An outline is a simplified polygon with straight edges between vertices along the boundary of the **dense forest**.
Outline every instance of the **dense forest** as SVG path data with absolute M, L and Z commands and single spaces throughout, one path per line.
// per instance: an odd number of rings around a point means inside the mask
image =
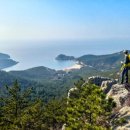
M 63 98 L 59 99 L 55 98 L 52 99 L 47 102 L 38 97 L 33 93 L 31 88 L 26 89 L 22 90 L 18 82 L 16 80 L 13 85 L 13 86 L 10 87 L 6 86 L 6 91 L 5 95 L 0 98 L 0 129 L 3 130 L 60 130 L 63 126 L 68 130 L 76 130 L 80 129 L 85 130 L 83 129 L 94 130 L 105 130 L 110 129 L 110 124 L 111 120 L 110 117 L 112 113 L 112 109 L 116 106 L 115 102 L 113 102 L 113 99 L 106 99 L 106 96 L 98 86 L 92 84 L 88 84 L 82 79 L 80 80 L 74 84 L 77 89 L 71 93 L 71 95 L 67 98 Z

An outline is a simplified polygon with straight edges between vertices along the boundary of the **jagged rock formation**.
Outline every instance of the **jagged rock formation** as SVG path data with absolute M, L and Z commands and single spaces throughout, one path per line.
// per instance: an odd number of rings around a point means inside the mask
M 112 86 L 117 83 L 117 80 L 108 80 L 106 81 L 102 81 L 101 87 L 105 94 L 106 94 L 110 91 Z
M 122 126 L 119 126 L 114 129 L 115 130 L 130 130 L 130 106 L 126 106 L 122 107 L 119 111 L 119 117 L 122 118 L 126 119 L 126 123 Z
M 115 101 L 116 102 L 118 107 L 122 107 L 124 103 L 123 101 L 125 101 L 127 96 L 128 92 L 125 88 L 125 85 L 122 85 L 116 84 L 112 86 L 111 89 L 107 95 L 109 98 L 111 96 Z
M 88 78 L 88 82 L 94 84 L 98 86 L 101 86 L 102 82 L 105 81 L 110 80 L 110 78 L 98 76 L 93 76 Z
M 114 110 L 115 116 L 116 118 L 113 120 L 117 120 L 124 119 L 126 122 L 120 125 L 123 125 L 121 126 L 117 126 L 119 125 L 115 126 L 114 124 L 113 129 L 114 130 L 130 130 L 130 89 L 128 83 L 126 86 L 125 84 L 121 85 L 117 83 L 117 80 L 110 79 L 102 77 L 90 77 L 89 80 L 93 82 L 91 83 L 97 84 L 95 85 L 100 85 L 101 83 L 101 87 L 105 94 L 106 92 L 107 96 L 108 97 L 112 97 L 116 103 L 117 105 L 116 109 Z
M 111 89 L 107 95 L 108 97 L 112 97 L 117 104 L 116 110 L 115 111 L 115 115 L 117 115 L 116 119 L 114 120 L 118 120 L 124 118 L 122 119 L 126 120 L 126 123 L 122 124 L 122 126 L 114 126 L 113 129 L 116 130 L 130 130 L 130 91 L 128 91 L 125 87 L 125 85 L 122 85 L 116 84 L 112 86 Z
M 125 123 L 121 124 L 123 126 L 120 126 L 116 125 L 118 126 L 113 125 L 113 130 L 130 130 L 130 86 L 127 84 L 125 84 L 121 85 L 117 83 L 117 80 L 106 78 L 104 77 L 94 76 L 89 78 L 88 82 L 95 84 L 99 86 L 101 86 L 102 90 L 107 94 L 107 98 L 110 97 L 112 97 L 116 103 L 117 105 L 117 106 L 114 111 L 114 117 L 115 115 L 114 119 L 115 118 L 114 120 L 118 120 L 123 119 L 126 121 Z

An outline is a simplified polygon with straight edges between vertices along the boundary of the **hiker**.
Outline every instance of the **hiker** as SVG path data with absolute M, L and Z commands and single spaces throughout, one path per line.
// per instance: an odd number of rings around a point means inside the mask
M 130 53 L 129 55 L 128 50 L 127 50 L 123 51 L 123 52 L 125 56 L 125 58 L 124 62 L 120 62 L 122 63 L 122 67 L 121 71 L 122 69 L 121 78 L 121 84 L 125 83 L 124 82 L 124 75 L 125 77 L 125 82 L 127 85 L 128 81 L 128 71 L 130 68 Z

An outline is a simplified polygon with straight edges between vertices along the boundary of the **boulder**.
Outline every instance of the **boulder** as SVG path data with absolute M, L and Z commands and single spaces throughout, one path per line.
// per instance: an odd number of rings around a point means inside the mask
M 115 84 L 117 84 L 117 80 L 109 80 L 105 81 L 102 81 L 101 88 L 104 92 L 106 94 L 110 91 L 112 86 Z
M 107 97 L 112 97 L 117 104 L 117 107 L 122 107 L 122 104 L 124 104 L 123 101 L 125 101 L 128 94 L 128 92 L 125 88 L 125 85 L 116 84 L 112 86 L 111 89 L 107 95 Z

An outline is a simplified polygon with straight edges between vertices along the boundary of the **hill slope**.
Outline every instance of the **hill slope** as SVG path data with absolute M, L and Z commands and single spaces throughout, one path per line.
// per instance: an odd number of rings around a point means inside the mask
M 123 60 L 123 52 L 119 52 L 117 53 L 110 54 L 104 55 L 85 55 L 78 58 L 76 59 L 81 62 L 82 62 L 87 65 L 91 66 L 99 70 L 110 70 L 114 68 L 115 68 L 115 69 L 120 67 L 120 61 Z

